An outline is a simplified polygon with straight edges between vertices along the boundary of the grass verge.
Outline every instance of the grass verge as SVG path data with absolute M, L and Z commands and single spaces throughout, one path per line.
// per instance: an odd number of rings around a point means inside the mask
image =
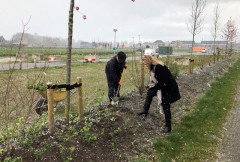
M 158 160 L 166 162 L 175 160 L 176 161 L 205 161 L 212 160 L 216 159 L 215 152 L 217 147 L 218 141 L 222 127 L 222 125 L 226 120 L 226 116 L 233 106 L 235 93 L 236 93 L 236 87 L 239 83 L 240 77 L 239 68 L 240 70 L 240 59 L 229 70 L 224 76 L 218 79 L 213 83 L 212 87 L 198 102 L 195 106 L 194 112 L 190 113 L 184 117 L 179 125 L 174 130 L 170 135 L 163 139 L 157 139 L 154 144 L 155 149 L 157 154 Z

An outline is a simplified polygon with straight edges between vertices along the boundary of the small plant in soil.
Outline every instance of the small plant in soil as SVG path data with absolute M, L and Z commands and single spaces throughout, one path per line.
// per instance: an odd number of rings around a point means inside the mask
M 90 130 L 93 124 L 92 122 L 85 121 L 84 127 L 80 130 L 82 137 L 84 142 L 89 143 L 90 143 L 97 140 L 97 136 L 90 132 Z

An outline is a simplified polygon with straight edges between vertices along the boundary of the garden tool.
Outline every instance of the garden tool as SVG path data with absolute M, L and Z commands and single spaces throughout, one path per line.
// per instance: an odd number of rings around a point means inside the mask
M 118 85 L 117 91 L 115 95 L 112 100 L 111 104 L 114 105 L 116 104 L 117 105 L 119 101 L 119 97 L 117 97 L 118 94 L 120 90 L 121 85 Z M 122 82 L 124 73 L 124 68 L 123 71 L 121 75 L 120 81 L 118 82 Z

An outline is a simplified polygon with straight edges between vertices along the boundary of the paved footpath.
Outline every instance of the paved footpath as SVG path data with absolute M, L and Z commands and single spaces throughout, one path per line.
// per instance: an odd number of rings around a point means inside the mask
M 222 142 L 220 146 L 220 150 L 219 150 L 217 162 L 240 162 L 240 86 L 239 84 L 235 98 L 235 102 L 234 107 L 231 111 L 227 119 L 227 121 L 223 128 L 224 130 L 224 134 Z
M 41 68 L 44 67 L 48 67 L 63 66 L 67 64 L 64 62 L 41 62 L 39 63 L 22 63 L 22 69 L 31 69 L 35 67 Z M 15 63 L 7 64 L 0 63 L 0 71 L 3 70 L 15 69 L 20 69 L 20 65 L 19 63 L 13 64 Z

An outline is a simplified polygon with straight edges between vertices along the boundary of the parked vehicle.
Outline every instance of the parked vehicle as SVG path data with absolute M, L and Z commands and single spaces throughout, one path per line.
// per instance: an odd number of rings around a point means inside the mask
M 144 52 L 144 55 L 150 55 L 158 57 L 159 55 L 160 54 L 156 52 L 156 49 L 148 48 L 146 48 Z
M 201 49 L 201 53 L 207 53 L 207 50 L 205 49 Z
M 96 55 L 89 54 L 84 57 L 84 62 L 91 62 L 92 63 L 99 62 L 99 57 L 95 54 Z
M 57 61 L 57 58 L 54 56 L 49 56 L 48 59 L 48 61 L 53 62 Z

